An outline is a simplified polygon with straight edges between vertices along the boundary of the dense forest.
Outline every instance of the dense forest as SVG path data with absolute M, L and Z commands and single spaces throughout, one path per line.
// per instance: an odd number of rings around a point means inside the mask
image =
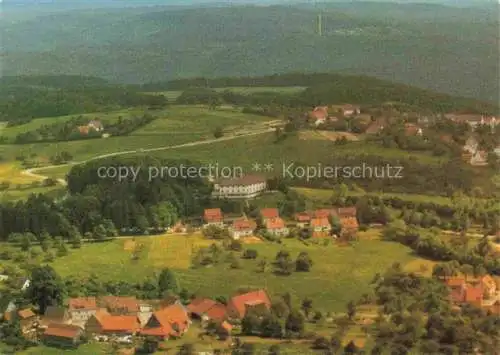
M 75 76 L 60 76 L 24 77 L 4 77 L 0 79 L 0 121 L 6 121 L 13 125 L 29 122 L 32 118 L 59 116 L 99 111 L 134 106 L 146 106 L 157 107 L 166 105 L 166 99 L 162 96 L 156 96 L 143 94 L 134 89 L 129 87 L 109 84 L 101 79 Z
M 178 166 L 182 164 L 193 167 L 197 165 L 186 161 L 161 161 L 146 157 L 134 157 L 132 158 L 111 158 L 97 162 L 91 162 L 81 166 L 74 166 L 68 176 L 68 187 L 70 196 L 58 203 L 47 196 L 32 196 L 26 201 L 11 202 L 0 205 L 0 239 L 4 240 L 14 233 L 24 233 L 29 232 L 36 236 L 47 234 L 70 239 L 76 234 L 104 235 L 99 231 L 116 229 L 124 233 L 142 233 L 151 230 L 161 230 L 173 224 L 179 216 L 201 215 L 204 207 L 209 204 L 210 188 L 204 180 L 163 177 L 149 181 L 149 167 Z M 119 182 L 115 179 L 100 178 L 97 169 L 103 168 L 130 166 L 141 171 L 136 178 Z
M 457 95 L 474 97 L 493 102 L 498 100 L 498 82 L 494 73 L 498 73 L 497 46 L 498 19 L 494 15 L 497 11 L 480 9 L 461 9 L 436 5 L 421 6 L 417 4 L 371 4 L 369 12 L 359 2 L 340 5 L 322 6 L 323 22 L 322 36 L 318 35 L 317 23 L 318 9 L 311 6 L 217 6 L 206 8 L 187 8 L 165 7 L 129 9 L 85 10 L 42 16 L 14 23 L 4 23 L 0 26 L 4 45 L 3 69 L 6 75 L 51 75 L 66 74 L 96 76 L 123 83 L 138 83 L 201 76 L 219 77 L 268 75 L 293 71 L 310 72 L 337 72 L 377 77 Z

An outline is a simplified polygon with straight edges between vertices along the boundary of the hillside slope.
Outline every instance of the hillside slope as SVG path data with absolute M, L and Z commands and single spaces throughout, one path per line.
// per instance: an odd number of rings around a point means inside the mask
M 321 72 L 336 71 L 353 74 L 366 74 L 457 95 L 474 97 L 491 101 L 498 101 L 498 23 L 494 12 L 481 9 L 460 9 L 436 5 L 419 5 L 385 4 L 380 11 L 361 11 L 358 3 L 326 6 L 323 10 L 323 36 L 317 35 L 317 19 L 318 11 L 309 7 L 275 6 L 264 7 L 244 6 L 181 9 L 168 7 L 88 10 L 54 14 L 12 24 L 0 25 L 3 37 L 4 56 L 3 67 L 5 75 L 34 74 L 70 74 L 102 77 L 116 82 L 134 83 L 190 77 L 247 76 L 264 75 L 294 71 L 307 72 Z

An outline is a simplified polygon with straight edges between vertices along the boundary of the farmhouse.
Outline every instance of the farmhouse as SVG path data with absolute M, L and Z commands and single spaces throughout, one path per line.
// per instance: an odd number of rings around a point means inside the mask
M 101 121 L 97 120 L 92 120 L 88 123 L 87 127 L 89 127 L 89 129 L 92 129 L 98 132 L 99 132 L 103 131 L 104 127 Z
M 88 320 L 85 329 L 88 334 L 124 335 L 134 335 L 140 328 L 140 323 L 137 316 L 119 315 L 111 315 L 104 309 L 100 310 Z
M 279 212 L 277 208 L 264 208 L 260 210 L 260 216 L 261 220 L 265 223 L 268 220 L 272 219 L 279 218 Z
M 226 306 L 213 300 L 209 299 L 195 299 L 186 307 L 191 317 L 199 319 L 205 322 L 211 320 L 218 322 L 224 321 L 227 317 L 227 311 Z
M 371 123 L 370 123 L 365 132 L 365 133 L 370 134 L 377 134 L 383 130 L 386 125 L 386 124 L 385 120 L 381 119 L 378 119 Z
M 204 217 L 205 227 L 210 226 L 224 227 L 223 218 L 222 212 L 220 208 L 214 208 L 210 209 L 205 209 L 204 212 Z
M 328 218 L 331 216 L 336 216 L 337 214 L 336 210 L 334 209 L 318 209 L 313 212 L 314 218 Z
M 295 219 L 297 227 L 301 228 L 305 228 L 309 226 L 311 219 L 310 215 L 309 214 L 305 212 L 300 212 L 302 213 L 296 213 L 294 217 L 295 217 Z
M 342 229 L 341 234 L 344 235 L 353 235 L 358 231 L 359 227 L 358 221 L 357 221 L 356 217 L 341 217 L 340 220 L 341 227 Z
M 284 222 L 283 219 L 279 218 L 270 219 L 266 220 L 265 225 L 267 232 L 275 236 L 284 236 L 288 235 L 289 231 Z
M 311 230 L 313 233 L 329 232 L 331 228 L 331 226 L 327 218 L 323 217 L 324 218 L 314 218 L 312 219 L 310 224 L 311 228 Z
M 85 324 L 90 317 L 95 314 L 98 309 L 96 299 L 95 297 L 89 297 L 85 298 L 73 298 L 69 300 L 68 310 L 72 323 L 81 324 Z
M 49 324 L 42 337 L 44 344 L 60 347 L 77 347 L 83 333 L 83 329 L 75 325 L 59 324 Z
M 267 189 L 267 183 L 265 178 L 261 176 L 247 175 L 240 178 L 234 179 L 225 179 L 214 183 L 212 194 L 212 197 L 218 199 L 248 199 L 257 197 Z
M 228 308 L 228 315 L 232 318 L 243 319 L 245 315 L 249 308 L 258 307 L 263 307 L 266 309 L 270 309 L 271 305 L 270 299 L 265 290 L 259 290 L 239 295 L 232 297 L 228 303 L 227 310 Z
M 239 219 L 235 221 L 234 221 L 233 225 L 230 228 L 230 233 L 233 239 L 237 240 L 243 237 L 250 236 L 252 235 L 256 227 L 256 223 L 248 219 Z
M 187 309 L 179 303 L 177 303 L 154 313 L 153 314 L 143 329 L 140 333 L 146 336 L 150 336 L 162 339 L 168 339 L 172 337 L 180 337 L 187 331 L 191 323 L 189 318 Z
M 337 209 L 337 214 L 339 218 L 344 218 L 349 217 L 356 218 L 357 214 L 357 210 L 356 207 L 342 207 Z
M 325 123 L 328 118 L 328 107 L 326 106 L 319 106 L 314 108 L 312 112 L 309 113 L 309 116 L 313 121 L 316 126 Z
M 422 128 L 412 123 L 406 123 L 404 129 L 406 135 L 409 136 L 421 136 L 423 135 L 423 131 Z

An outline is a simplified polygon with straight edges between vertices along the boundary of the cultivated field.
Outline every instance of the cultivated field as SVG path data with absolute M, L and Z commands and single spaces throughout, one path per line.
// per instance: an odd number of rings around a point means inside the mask
M 351 247 L 331 244 L 306 245 L 296 239 L 285 239 L 282 245 L 268 243 L 252 244 L 244 247 L 257 250 L 259 256 L 258 260 L 241 260 L 242 269 L 231 269 L 227 261 L 211 267 L 189 268 L 191 257 L 195 249 L 212 243 L 195 234 L 191 236 L 177 235 L 137 237 L 135 241 L 144 245 L 144 251 L 138 260 L 132 260 L 133 251 L 124 249 L 126 240 L 122 239 L 104 243 L 89 244 L 84 246 L 79 250 L 71 250 L 69 255 L 55 260 L 52 265 L 63 276 L 85 277 L 93 274 L 103 280 L 119 280 L 138 282 L 166 267 L 175 268 L 183 287 L 194 293 L 213 297 L 221 295 L 228 296 L 243 287 L 257 287 L 266 288 L 275 296 L 289 291 L 298 299 L 309 297 L 314 301 L 315 307 L 324 311 L 343 311 L 346 303 L 354 297 L 368 291 L 374 274 L 383 271 L 396 261 L 406 264 L 416 259 L 409 249 L 399 244 L 372 240 L 364 240 Z M 312 271 L 307 274 L 307 287 L 304 287 L 304 274 L 294 273 L 289 276 L 280 276 L 273 274 L 270 264 L 279 250 L 288 250 L 294 259 L 300 251 L 307 251 L 315 262 Z M 258 272 L 258 261 L 262 258 L 268 259 L 269 267 L 264 273 Z
M 340 138 L 345 137 L 349 141 L 356 141 L 360 140 L 359 136 L 352 133 L 346 132 L 325 131 L 315 130 L 309 130 L 307 131 L 301 131 L 299 134 L 299 139 L 304 140 L 325 140 L 334 141 Z

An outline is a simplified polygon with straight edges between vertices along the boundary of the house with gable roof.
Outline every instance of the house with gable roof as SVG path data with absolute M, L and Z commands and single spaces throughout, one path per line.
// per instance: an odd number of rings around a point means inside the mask
M 243 319 L 248 309 L 255 307 L 265 307 L 266 309 L 270 309 L 271 303 L 269 296 L 265 290 L 261 289 L 261 290 L 254 291 L 234 296 L 229 300 L 227 307 L 229 317 L 237 319 Z

